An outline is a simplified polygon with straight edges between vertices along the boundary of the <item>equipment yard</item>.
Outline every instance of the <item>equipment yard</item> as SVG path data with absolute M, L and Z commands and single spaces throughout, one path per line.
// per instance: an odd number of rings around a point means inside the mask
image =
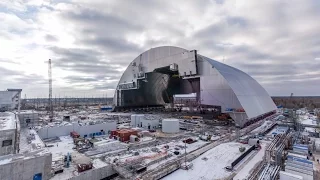
M 235 126 L 231 123 L 223 124 L 210 124 L 206 118 L 198 118 L 201 116 L 188 116 L 177 113 L 151 112 L 128 112 L 124 113 L 110 112 L 101 112 L 93 107 L 88 110 L 69 109 L 62 112 L 56 112 L 52 122 L 48 122 L 49 116 L 39 111 L 27 112 L 37 114 L 38 120 L 33 120 L 32 126 L 22 127 L 20 131 L 19 152 L 25 154 L 24 159 L 36 156 L 52 158 L 46 163 L 50 163 L 50 179 L 57 180 L 71 179 L 76 180 L 112 178 L 117 179 L 162 179 L 166 180 L 177 179 L 200 179 L 204 180 L 215 179 L 229 179 L 240 180 L 262 178 L 268 176 L 275 178 L 280 173 L 281 155 L 282 149 L 293 147 L 293 151 L 306 152 L 306 147 L 302 145 L 292 145 L 292 127 L 285 125 L 290 122 L 290 118 L 282 116 L 283 112 L 280 110 L 256 121 L 245 127 L 241 128 Z M 307 133 L 316 133 L 309 129 L 316 129 L 314 123 L 318 121 L 314 115 L 302 114 L 297 121 L 303 126 L 307 126 L 302 134 L 306 137 Z M 19 161 L 20 156 L 1 156 L 0 165 L 6 165 Z M 305 156 L 293 154 L 291 149 L 289 155 L 301 158 Z M 12 115 L 10 121 L 15 121 Z M 282 177 L 287 173 L 292 171 L 282 173 Z
M 51 154 L 51 168 L 50 179 L 56 180 L 71 179 L 85 179 L 89 177 L 96 177 L 93 179 L 101 179 L 105 177 L 115 177 L 119 179 L 130 179 L 135 177 L 142 179 L 192 179 L 225 178 L 233 176 L 233 172 L 240 170 L 243 165 L 256 151 L 251 152 L 230 171 L 226 169 L 245 151 L 252 149 L 250 145 L 237 142 L 237 137 L 263 132 L 266 128 L 259 128 L 260 124 L 270 124 L 274 121 L 269 117 L 268 123 L 260 121 L 240 130 L 231 125 L 214 125 L 205 123 L 205 119 L 187 119 L 190 117 L 171 113 L 167 114 L 159 112 L 141 114 L 126 112 L 128 113 L 99 112 L 93 108 L 87 111 L 74 109 L 56 112 L 52 122 L 47 122 L 49 119 L 48 115 L 35 111 L 31 113 L 37 113 L 38 120 L 33 122 L 32 126 L 20 129 L 20 152 L 24 153 Z M 7 164 L 12 161 L 10 157 L 0 160 L 1 164 Z M 166 172 L 173 172 L 167 176 Z M 187 167 L 187 171 L 182 169 Z

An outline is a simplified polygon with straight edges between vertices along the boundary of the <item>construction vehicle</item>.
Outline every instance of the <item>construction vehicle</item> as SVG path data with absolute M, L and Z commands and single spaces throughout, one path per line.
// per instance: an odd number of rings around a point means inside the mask
M 213 135 L 201 135 L 200 138 L 201 140 L 206 141 L 210 141 L 212 136 Z

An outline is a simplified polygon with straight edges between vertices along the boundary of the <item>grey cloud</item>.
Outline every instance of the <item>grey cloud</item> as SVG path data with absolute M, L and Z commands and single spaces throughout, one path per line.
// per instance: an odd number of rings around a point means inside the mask
M 118 80 L 118 77 L 119 79 L 121 75 L 119 74 L 108 74 L 104 75 L 90 76 L 66 76 L 64 79 L 71 83 L 89 83 L 87 82 L 94 83 L 104 81 L 106 82 L 112 80 Z
M 20 73 L 18 71 L 10 70 L 0 66 L 0 75 L 2 78 L 11 76 L 16 75 L 20 75 Z
M 208 25 L 207 27 L 198 31 L 198 32 L 194 34 L 193 38 L 196 38 L 202 40 L 211 39 L 220 40 L 228 36 L 233 36 L 238 35 L 242 33 L 247 30 L 250 26 L 250 24 L 249 20 L 245 19 L 246 18 L 231 16 L 227 16 L 229 17 L 222 18 L 219 22 L 212 24 Z
M 94 89 L 99 90 L 103 90 L 112 89 L 112 90 L 116 88 L 117 82 L 112 82 L 110 83 L 106 84 L 108 85 L 98 85 L 94 86 Z
M 71 61 L 75 60 L 85 60 L 85 62 L 86 62 L 91 59 L 86 59 L 90 57 L 91 58 L 98 59 L 94 56 L 100 56 L 101 54 L 100 52 L 89 49 L 71 48 L 70 49 L 55 47 L 49 47 L 49 49 L 53 51 L 55 53 L 59 55 L 60 53 L 63 56 L 71 57 L 74 59 L 70 59 Z
M 54 15 L 61 24 L 65 23 L 71 25 L 66 33 L 72 35 L 75 41 L 72 47 L 78 46 L 82 48 L 67 48 L 49 47 L 48 49 L 53 52 L 53 66 L 70 72 L 64 79 L 69 83 L 85 84 L 98 90 L 114 87 L 124 68 L 136 57 L 141 53 L 153 47 L 165 45 L 180 46 L 189 49 L 198 49 L 200 54 L 214 59 L 224 56 L 226 63 L 246 72 L 254 77 L 266 87 L 271 94 L 285 94 L 293 85 L 300 84 L 313 89 L 313 92 L 319 91 L 319 87 L 313 85 L 317 82 L 318 71 L 320 64 L 317 60 L 320 56 L 320 26 L 316 23 L 320 13 L 320 3 L 316 0 L 286 2 L 264 1 L 248 1 L 235 9 L 231 7 L 235 6 L 232 1 L 217 0 L 203 1 L 144 1 L 143 6 L 139 0 L 131 1 L 70 1 L 60 4 L 73 7 L 60 10 L 55 2 L 50 4 L 52 12 L 56 11 Z M 12 39 L 12 33 L 0 31 L 3 38 Z M 43 37 L 48 41 L 54 41 L 62 37 L 53 37 L 49 34 Z M 2 72 L 12 76 L 20 76 L 18 72 L 5 70 Z M 211 14 L 215 23 L 202 21 Z M 35 80 L 32 76 L 22 80 Z M 198 21 L 192 20 L 191 16 L 196 17 Z M 278 87 L 282 82 L 286 87 Z M 36 25 L 36 18 L 32 22 Z M 74 74 L 83 74 L 83 76 L 78 76 Z M 305 72 L 314 72 L 309 75 Z M 203 29 L 197 29 L 206 25 Z M 139 42 L 133 42 L 135 38 Z M 302 87 L 299 91 L 303 91 Z
M 272 59 L 272 54 L 269 54 L 261 52 L 255 48 L 250 46 L 245 45 L 241 45 L 239 46 L 234 46 L 230 47 L 230 53 L 235 54 L 239 57 L 245 57 L 247 61 L 248 60 L 257 60 Z
M 214 1 L 218 4 L 224 4 L 225 0 L 216 0 Z
M 145 46 L 146 47 L 150 47 L 150 48 L 154 47 L 163 46 L 170 45 L 170 42 L 168 40 L 164 39 L 156 40 L 152 39 L 148 39 L 147 41 L 146 39 Z
M 62 18 L 72 22 L 78 27 L 76 31 L 76 42 L 80 44 L 86 45 L 88 47 L 93 47 L 113 61 L 119 64 L 128 64 L 132 59 L 136 55 L 141 52 L 141 50 L 138 45 L 128 41 L 125 37 L 126 33 L 138 33 L 143 31 L 143 26 L 139 25 L 138 20 L 132 21 L 124 18 L 114 13 L 104 13 L 108 11 L 99 11 L 95 9 L 91 8 L 87 8 L 83 6 L 79 6 L 73 11 L 67 11 L 62 13 L 61 16 Z M 131 59 L 123 59 L 119 56 L 123 56 L 126 55 L 131 55 Z
M 41 85 L 48 84 L 48 80 L 42 76 L 40 76 L 35 74 L 31 74 L 29 75 L 21 75 L 17 77 L 14 78 L 14 82 L 15 80 L 18 84 L 22 84 L 27 85 L 25 84 L 32 85 L 30 84 L 37 85 Z
M 99 78 L 91 77 L 75 76 L 67 76 L 63 79 L 65 79 L 69 82 L 73 83 L 77 83 L 81 82 L 79 83 L 86 82 L 96 82 L 98 79 Z
M 104 13 L 89 8 L 81 7 L 83 6 L 78 6 L 78 8 L 76 12 L 70 12 L 70 11 L 62 13 L 62 17 L 67 19 L 76 23 L 82 28 L 79 30 L 89 34 L 103 35 L 116 36 L 121 36 L 121 33 L 129 30 L 130 28 L 130 31 L 140 31 L 144 28 L 140 26 L 133 23 L 135 21 L 127 21 L 118 16 L 112 14 Z
M 266 88 L 269 91 L 271 91 L 273 96 L 275 96 L 284 95 L 289 96 L 291 92 L 294 93 L 295 96 L 316 96 L 320 95 L 314 90 L 317 89 L 318 89 L 318 85 L 320 82 L 320 80 L 314 80 L 312 81 L 291 82 L 287 81 L 285 82 L 268 84 Z M 291 87 L 285 91 L 283 89 L 287 87 Z
M 68 69 L 77 68 L 78 66 L 78 70 L 81 71 L 81 69 L 85 69 L 87 65 L 89 70 L 90 66 L 98 66 L 101 64 L 106 64 L 99 58 L 101 57 L 101 53 L 99 52 L 87 49 L 79 49 L 75 48 L 73 49 L 69 49 L 54 47 L 50 47 L 49 49 L 57 56 L 55 59 L 51 59 L 54 66 L 63 68 Z
M 75 72 L 83 73 L 86 75 L 70 75 L 63 78 L 67 83 L 76 84 L 86 84 L 94 87 L 98 86 L 97 83 L 101 83 L 105 84 L 109 81 L 117 81 L 120 77 L 122 73 L 119 69 L 123 66 L 115 63 L 111 63 L 107 60 L 105 58 L 103 54 L 97 51 L 90 50 L 86 49 L 67 49 L 52 47 L 50 49 L 56 54 L 57 54 L 57 58 L 52 60 L 54 67 L 60 68 L 64 70 L 70 71 L 70 73 Z
M 234 17 L 230 16 L 232 17 L 228 17 L 227 16 L 226 21 L 229 26 L 237 26 L 243 28 L 247 28 L 249 25 L 249 23 L 247 19 L 240 17 Z
M 47 34 L 45 37 L 46 41 L 53 42 L 58 41 L 57 37 L 53 36 L 54 35 Z
M 80 42 L 90 45 L 95 45 L 99 47 L 101 47 L 107 52 L 113 53 L 117 53 L 126 52 L 126 53 L 131 52 L 139 52 L 140 50 L 136 45 L 129 42 L 124 39 L 118 38 L 120 39 L 115 39 L 108 37 L 96 37 L 98 38 L 85 39 Z
M 100 90 L 115 89 L 116 86 L 119 78 L 121 77 L 119 76 L 115 77 L 117 76 L 112 77 L 108 76 L 109 77 L 101 76 L 86 77 L 80 76 L 68 76 L 64 78 L 68 81 L 67 82 L 71 83 L 82 84 L 80 85 L 86 84 L 90 85 L 93 88 L 91 89 Z
M 109 66 L 111 65 L 106 62 L 100 61 L 95 61 L 97 62 L 92 61 L 87 63 L 80 63 L 75 60 L 76 61 L 69 61 L 69 59 L 65 59 L 64 58 L 60 59 L 57 59 L 57 62 L 54 62 L 54 66 L 59 67 L 65 70 L 70 70 L 70 72 L 76 71 L 77 72 L 91 74 L 106 74 L 121 73 L 113 66 Z
M 0 67 L 1 84 L 10 84 L 10 86 L 14 86 L 14 84 L 18 84 L 19 86 L 23 87 L 31 85 L 38 85 L 47 84 L 48 81 L 43 77 L 35 74 L 25 74 L 20 71 L 12 70 L 7 69 L 3 67 Z

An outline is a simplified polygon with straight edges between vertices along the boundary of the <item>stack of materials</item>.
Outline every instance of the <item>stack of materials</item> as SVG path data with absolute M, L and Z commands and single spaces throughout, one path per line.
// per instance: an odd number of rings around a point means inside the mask
M 136 136 L 138 135 L 138 131 L 133 129 L 121 129 L 119 130 L 111 131 L 111 137 L 115 138 L 123 142 L 126 142 L 130 141 L 130 135 L 136 135 Z

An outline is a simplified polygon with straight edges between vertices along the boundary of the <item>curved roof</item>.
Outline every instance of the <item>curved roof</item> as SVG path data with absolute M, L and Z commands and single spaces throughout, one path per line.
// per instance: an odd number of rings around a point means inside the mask
M 200 86 L 201 104 L 216 105 L 221 105 L 222 108 L 244 108 L 248 119 L 253 118 L 263 114 L 267 113 L 276 109 L 274 102 L 264 88 L 255 80 L 247 74 L 235 68 L 206 57 L 198 54 L 194 51 L 190 51 L 182 48 L 170 46 L 159 47 L 153 48 L 144 52 L 134 59 L 127 68 L 120 79 L 117 90 L 120 84 L 131 82 L 136 82 L 141 79 L 135 75 L 141 70 L 145 73 L 153 72 L 157 69 L 174 63 L 178 64 L 180 76 L 183 76 L 182 72 L 186 73 L 190 72 L 190 77 L 200 77 Z M 154 77 L 154 86 L 159 88 L 160 84 L 158 82 L 160 76 L 154 76 L 148 75 L 149 84 Z M 117 97 L 115 92 L 115 101 L 123 97 Z M 198 61 L 197 58 L 202 60 Z M 166 85 L 162 89 L 167 87 Z
M 271 98 L 265 89 L 254 79 L 246 73 L 235 68 L 219 62 L 202 56 L 205 59 L 225 78 L 229 86 L 230 86 L 237 97 L 241 105 L 246 112 L 248 118 L 252 118 L 271 111 L 275 110 L 276 106 Z

